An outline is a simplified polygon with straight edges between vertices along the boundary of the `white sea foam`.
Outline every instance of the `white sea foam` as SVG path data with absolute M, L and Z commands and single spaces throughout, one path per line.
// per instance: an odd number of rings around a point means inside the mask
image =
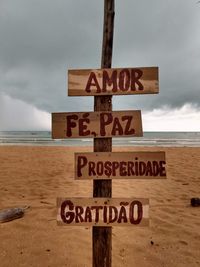
M 113 138 L 112 140 L 113 146 L 193 146 L 200 147 L 200 132 L 145 132 L 143 137 L 133 137 Z M 51 132 L 47 131 L 29 132 L 31 131 L 15 132 L 10 131 L 6 132 L 0 132 L 0 145 L 45 145 L 76 146 L 93 145 L 93 138 L 77 139 L 59 139 L 53 140 L 51 137 Z

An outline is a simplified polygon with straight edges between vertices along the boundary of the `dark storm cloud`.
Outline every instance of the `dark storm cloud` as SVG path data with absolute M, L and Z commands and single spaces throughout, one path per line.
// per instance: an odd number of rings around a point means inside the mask
M 124 108 L 126 104 L 135 106 L 138 108 L 151 109 L 160 107 L 164 105 L 168 105 L 174 107 L 180 107 L 187 103 L 195 103 L 200 105 L 200 96 L 199 89 L 200 79 L 199 75 L 200 67 L 200 39 L 199 35 L 200 17 L 200 8 L 195 1 L 163 1 L 156 0 L 152 1 L 135 1 L 131 5 L 131 1 L 119 2 L 119 14 L 116 18 L 115 47 L 113 60 L 115 65 L 120 66 L 121 62 L 126 66 L 159 66 L 160 86 L 160 93 L 156 96 L 138 96 L 133 98 L 127 97 L 120 99 L 121 104 Z M 120 107 L 119 100 L 116 100 L 116 106 Z
M 6 67 L 13 67 L 26 64 L 39 65 L 50 68 L 54 68 L 62 63 L 69 64 L 73 64 L 80 56 L 80 61 L 85 58 L 85 53 L 89 47 L 90 54 L 95 52 L 96 44 L 100 43 L 100 37 L 98 33 L 101 28 L 101 13 L 98 4 L 93 4 L 92 1 L 77 1 L 75 5 L 72 3 L 76 1 L 53 1 L 45 0 L 40 1 L 36 0 L 31 0 L 27 1 L 23 0 L 17 2 L 8 0 L 3 1 L 1 15 L 1 31 L 2 35 L 1 46 L 2 52 L 1 57 Z M 94 27 L 95 31 L 91 34 Z M 86 42 L 87 38 L 89 42 Z M 90 7 L 90 12 L 88 11 Z M 91 61 L 93 57 L 92 54 Z
M 94 1 L 90 0 L 60 0 L 56 1 L 46 0 L 1 0 L 0 8 L 0 90 L 10 96 L 22 100 L 48 112 L 59 111 L 92 110 L 93 98 L 67 98 L 66 81 L 66 70 L 72 68 L 100 68 L 103 15 L 103 0 Z M 166 1 L 155 0 L 149 1 L 117 0 L 116 4 L 115 29 L 113 55 L 113 67 L 159 66 L 160 80 L 160 95 L 121 97 L 114 97 L 114 108 L 123 109 L 133 108 L 144 109 L 158 108 L 167 105 L 174 107 L 180 107 L 186 103 L 199 104 L 200 100 L 199 88 L 200 80 L 199 74 L 200 66 L 200 39 L 199 35 L 200 17 L 200 8 L 195 1 L 182 0 Z
M 1 36 L 0 68 L 1 82 L 1 90 L 12 97 L 20 99 L 26 102 L 31 103 L 42 109 L 50 111 L 60 110 L 64 109 L 69 110 L 74 107 L 80 106 L 80 99 L 75 99 L 71 104 L 71 99 L 67 99 L 66 82 L 66 72 L 68 68 L 84 67 L 95 66 L 96 62 L 100 61 L 102 22 L 102 14 L 103 4 L 93 3 L 93 1 L 76 1 L 76 5 L 73 1 L 23 1 L 17 2 L 8 0 L 1 3 L 1 24 L 0 28 Z

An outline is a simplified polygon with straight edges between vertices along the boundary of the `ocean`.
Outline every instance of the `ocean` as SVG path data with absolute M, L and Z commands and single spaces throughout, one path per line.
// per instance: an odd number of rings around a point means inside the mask
M 135 137 L 113 138 L 112 140 L 113 146 L 172 146 L 179 147 L 183 146 L 190 147 L 200 147 L 200 132 L 144 132 L 144 137 Z M 53 140 L 51 137 L 51 131 L 0 131 L 0 145 L 30 145 L 59 146 L 89 146 L 93 145 L 93 139 L 89 138 L 81 139 L 65 139 Z

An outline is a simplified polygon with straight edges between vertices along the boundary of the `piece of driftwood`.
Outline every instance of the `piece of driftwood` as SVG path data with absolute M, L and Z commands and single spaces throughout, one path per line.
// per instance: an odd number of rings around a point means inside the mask
M 191 206 L 196 207 L 200 206 L 200 198 L 191 198 Z
M 29 206 L 24 206 L 26 207 L 18 207 L 6 209 L 0 210 L 0 223 L 8 222 L 13 220 L 16 219 L 20 218 L 24 216 L 25 210 L 29 208 Z

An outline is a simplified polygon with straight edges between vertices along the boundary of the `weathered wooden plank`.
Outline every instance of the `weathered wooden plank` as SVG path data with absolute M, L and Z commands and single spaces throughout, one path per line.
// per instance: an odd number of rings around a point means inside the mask
M 75 179 L 81 180 L 86 179 L 166 179 L 165 158 L 165 152 L 148 152 L 144 151 L 142 152 L 116 152 L 80 153 L 75 153 Z
M 155 94 L 159 92 L 158 75 L 158 67 L 144 67 L 140 68 L 134 68 L 104 69 L 86 69 L 72 70 L 68 70 L 68 96 L 82 96 L 105 95 L 117 95 L 140 94 Z
M 57 221 L 58 225 L 79 226 L 137 226 L 148 226 L 149 222 L 149 199 L 139 198 L 140 199 L 132 198 L 57 198 Z
M 135 111 L 119 111 L 111 112 L 107 111 L 103 112 L 88 112 L 66 113 L 52 113 L 52 138 L 56 139 L 69 138 L 94 138 L 128 136 L 126 137 L 135 136 L 143 136 L 142 128 L 141 115 L 141 111 L 137 110 Z

